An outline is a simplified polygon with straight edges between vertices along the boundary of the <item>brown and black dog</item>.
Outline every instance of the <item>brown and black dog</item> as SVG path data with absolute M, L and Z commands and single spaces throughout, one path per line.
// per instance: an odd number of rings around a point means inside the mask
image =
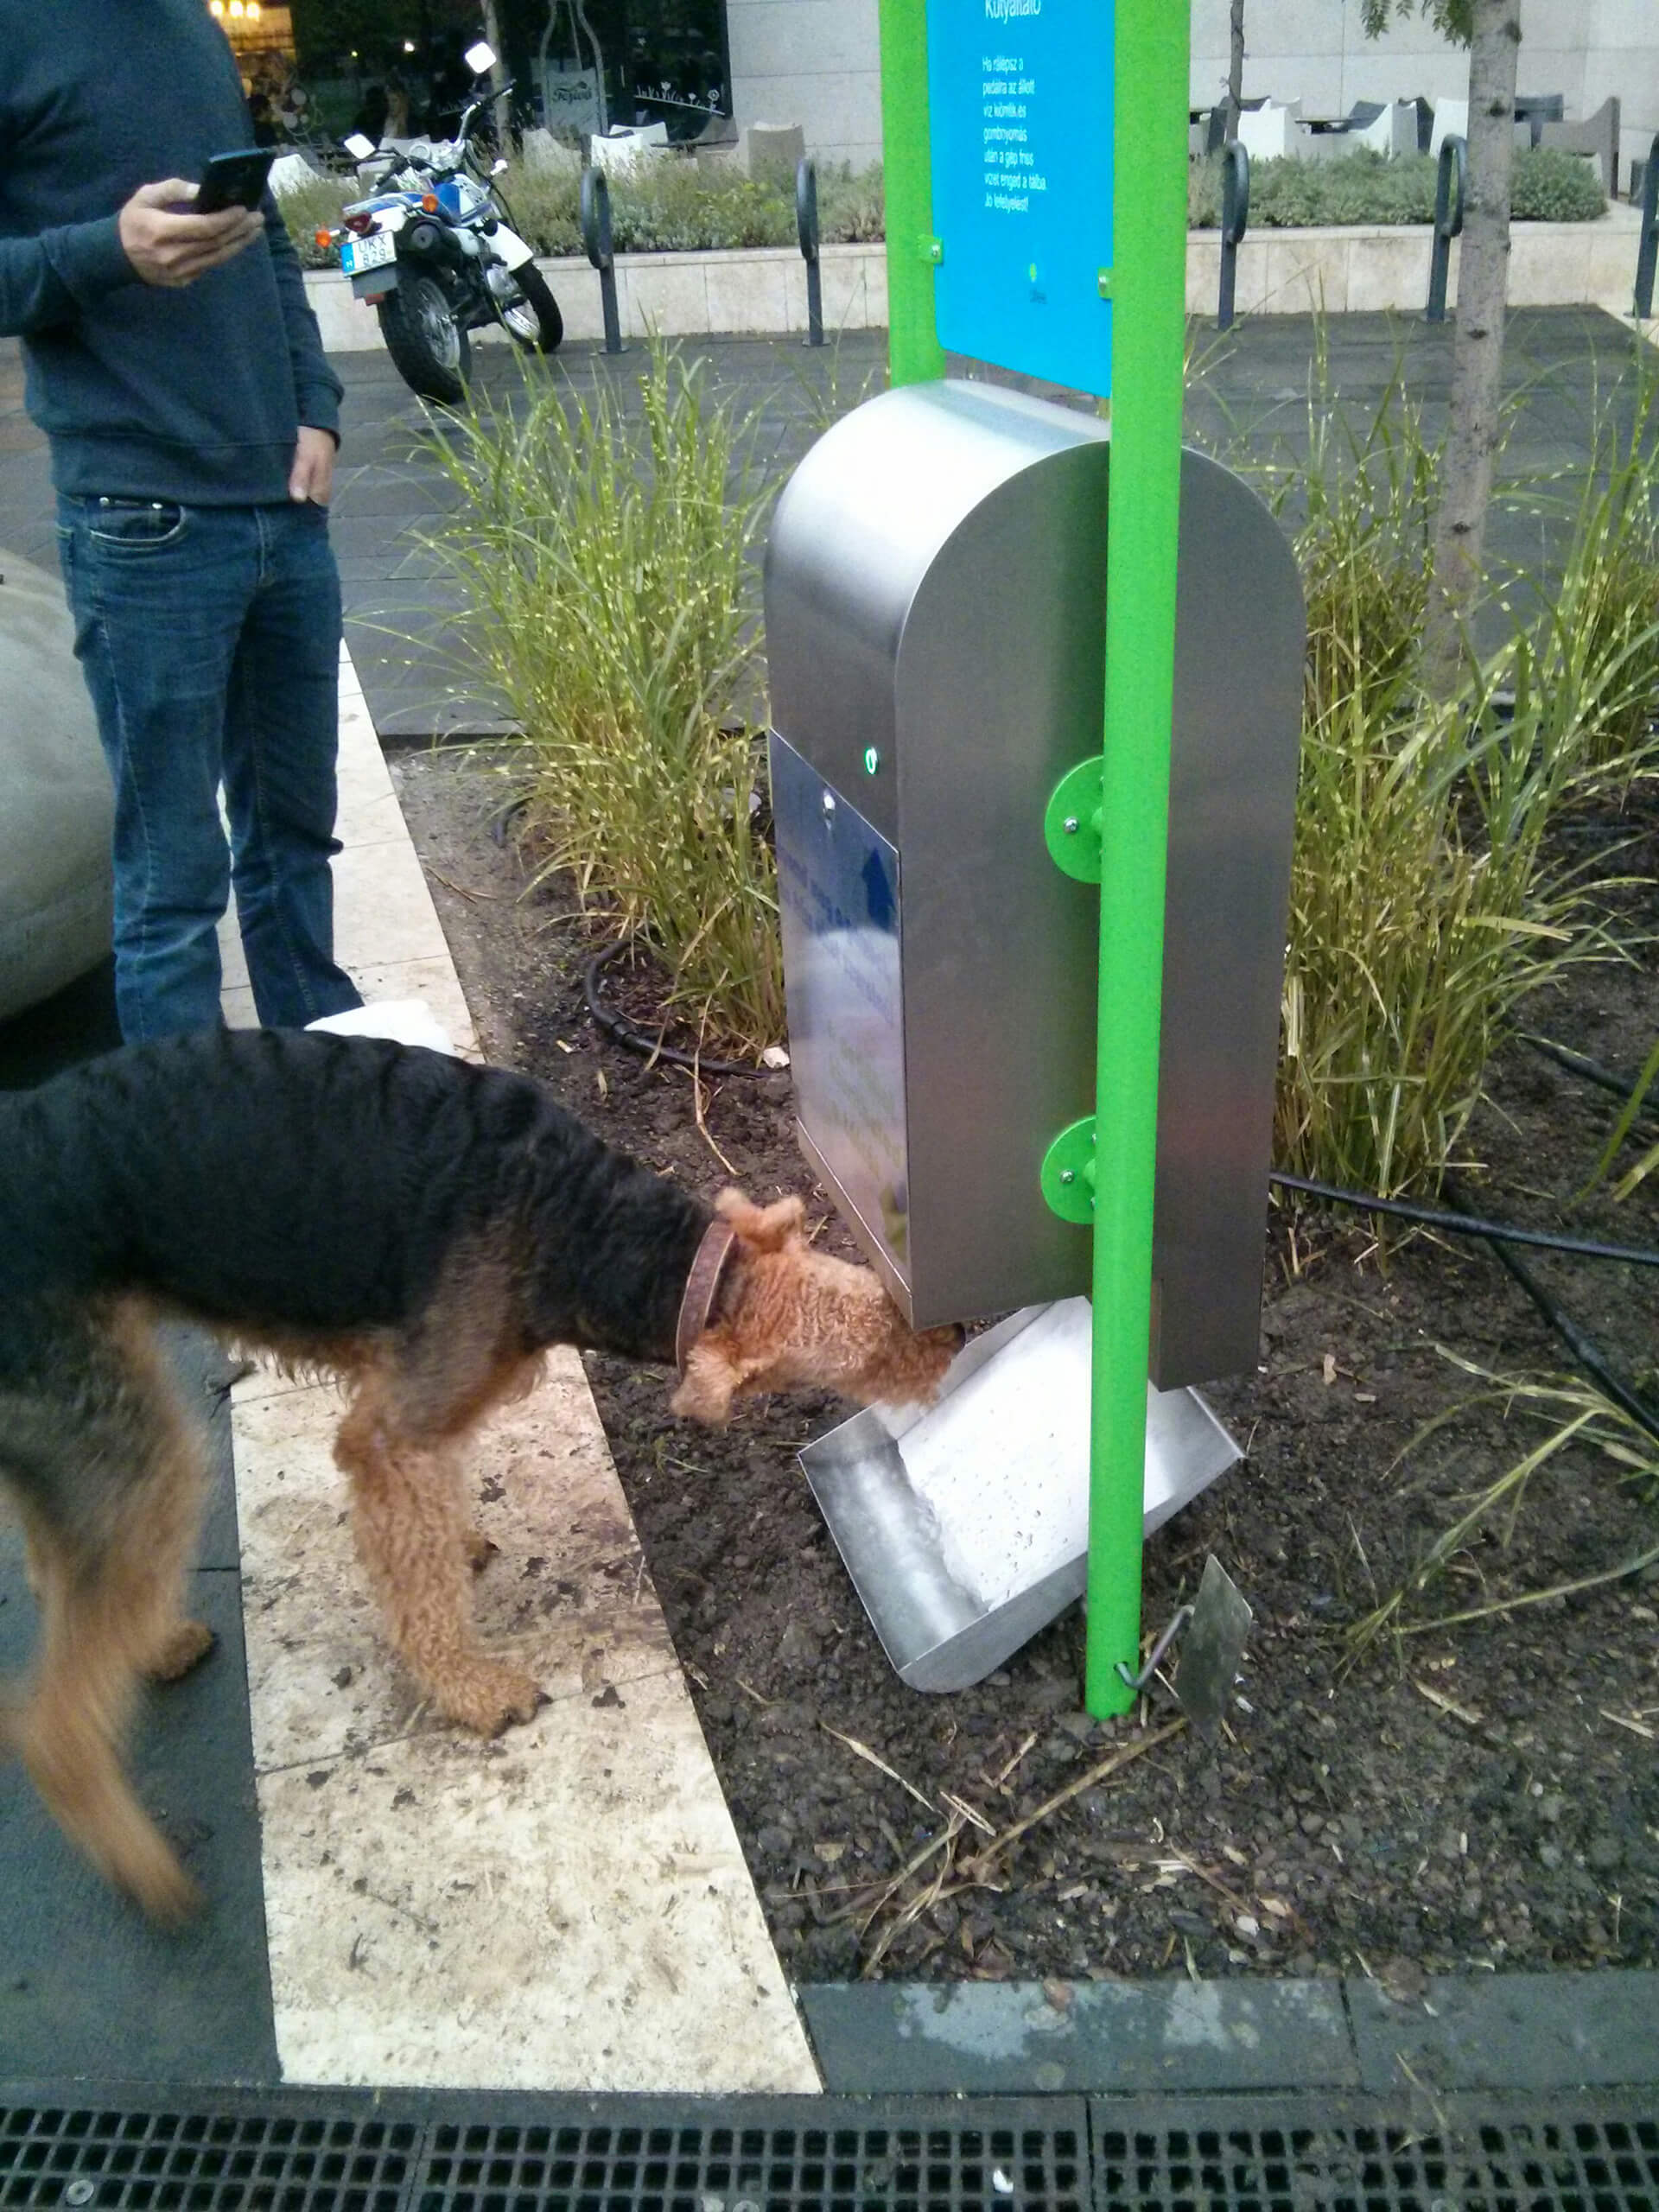
M 356 1541 L 399 1655 L 444 1713 L 486 1736 L 532 1714 L 540 1695 L 532 1679 L 486 1655 L 472 1626 L 468 1565 L 478 1551 L 463 1502 L 461 1455 L 476 1423 L 533 1382 L 539 1354 L 559 1344 L 680 1366 L 675 1411 L 718 1423 L 741 1394 L 801 1386 L 829 1388 L 862 1402 L 931 1398 L 961 1338 L 955 1329 L 912 1334 L 873 1274 L 810 1249 L 796 1198 L 760 1209 L 728 1190 L 714 1207 L 603 1144 L 530 1078 L 374 1038 L 219 1031 L 126 1049 L 0 1103 L 0 1483 L 19 1505 L 43 1624 L 36 1681 L 0 1723 L 66 1834 L 152 1914 L 176 1916 L 193 1902 L 192 1886 L 124 1777 L 118 1746 L 138 1680 L 181 1675 L 211 1646 L 210 1633 L 180 1610 L 204 1491 L 202 1438 L 178 1396 L 156 1325 L 167 1318 L 193 1319 L 236 1347 L 340 1378 L 349 1394 L 334 1452 L 350 1482 Z

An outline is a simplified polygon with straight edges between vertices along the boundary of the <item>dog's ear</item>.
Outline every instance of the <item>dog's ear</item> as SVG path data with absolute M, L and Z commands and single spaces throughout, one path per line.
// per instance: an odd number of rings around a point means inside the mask
M 744 1243 L 759 1251 L 777 1251 L 804 1233 L 804 1205 L 798 1196 L 790 1196 L 764 1208 L 756 1206 L 734 1187 L 721 1192 L 716 1202 L 716 1212 L 728 1222 Z
M 718 1332 L 709 1332 L 696 1343 L 687 1358 L 684 1376 L 671 1401 L 671 1408 L 676 1414 L 721 1427 L 730 1419 L 733 1401 L 746 1380 L 747 1371 Z

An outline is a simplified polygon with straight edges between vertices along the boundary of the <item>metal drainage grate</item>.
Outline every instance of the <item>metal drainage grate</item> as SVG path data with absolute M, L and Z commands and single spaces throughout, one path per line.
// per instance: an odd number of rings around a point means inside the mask
M 0 2209 L 92 2208 L 92 2212 L 399 2212 L 423 2130 L 411 2121 L 272 2112 L 109 2111 L 67 2106 L 0 2108 Z
M 1481 2105 L 1452 2097 L 1425 2107 L 1416 2126 L 1403 2117 L 1319 2119 L 1250 2125 L 1222 2120 L 1188 2126 L 1122 2125 L 1097 2105 L 1094 2143 L 1096 2212 L 1659 2212 L 1659 2118 L 1622 2116 L 1567 2111 L 1555 2117 L 1532 2115 L 1498 2120 L 1488 2099 Z
M 49 2091 L 0 2103 L 0 2212 L 1659 2212 L 1659 2090 L 1572 2096 L 1252 2097 L 1007 2100 L 570 2098 L 429 2092 L 192 2092 L 193 2112 L 158 2097 L 147 2108 L 102 2109 Z
M 1086 2145 L 1080 2116 L 1076 2126 L 976 2124 L 971 2117 L 948 2124 L 709 2125 L 521 2126 L 440 2123 L 435 2126 L 416 2196 L 416 2212 L 1085 2212 L 1088 2187 Z

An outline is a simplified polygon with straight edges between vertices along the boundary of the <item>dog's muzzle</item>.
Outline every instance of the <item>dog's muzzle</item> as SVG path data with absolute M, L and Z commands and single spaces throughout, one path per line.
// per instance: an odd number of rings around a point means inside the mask
M 700 1243 L 683 1291 L 677 1325 L 675 1354 L 679 1376 L 684 1377 L 690 1351 L 707 1327 L 727 1268 L 737 1241 L 735 1232 L 727 1222 L 717 1218 L 710 1222 Z

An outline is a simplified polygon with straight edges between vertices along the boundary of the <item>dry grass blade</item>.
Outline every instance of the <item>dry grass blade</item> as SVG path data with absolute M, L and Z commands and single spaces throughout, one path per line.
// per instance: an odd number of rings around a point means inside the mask
M 891 1916 L 882 1926 L 861 1971 L 864 1979 L 873 1976 L 894 1942 L 941 1897 L 952 1869 L 954 1850 L 963 1824 L 954 1814 L 944 1832 L 911 1861 L 900 1875 L 897 1876 L 864 1921 L 860 1935 L 867 1935 L 883 1908 L 908 1879 L 912 1878 L 930 1859 L 938 1857 L 941 1863 L 928 1881 L 921 1885 Z
M 1158 1861 L 1160 1866 L 1184 1871 L 1216 1891 L 1236 1914 L 1249 1915 L 1253 1912 L 1249 1902 L 1218 1877 L 1179 1849 L 1172 1849 L 1167 1859 Z
M 930 1812 L 937 1811 L 931 1801 L 866 1744 L 830 1726 L 828 1723 L 821 1720 L 819 1725 L 827 1734 L 896 1783 Z
M 989 1786 L 999 1790 L 1004 1788 L 1014 1771 L 1039 1741 L 1039 1732 L 1034 1731 L 1028 1733 L 1018 1748 L 1010 1757 L 1001 1770 L 990 1780 Z
M 735 1181 L 738 1177 L 738 1172 L 718 1145 L 709 1128 L 706 1119 L 702 1079 L 697 1070 L 686 1070 L 690 1083 L 696 1125 L 703 1140 L 727 1174 Z
M 988 1837 L 995 1834 L 994 1823 L 964 1799 L 949 1790 L 941 1790 L 941 1802 L 964 1821 Z
M 1461 1705 L 1442 1693 L 1413 1676 L 1412 1687 L 1431 1705 L 1471 1727 L 1481 1728 L 1484 1726 L 1483 1716 L 1471 1708 Z
M 966 1879 L 977 1883 L 989 1876 L 992 1860 L 1084 1791 L 1099 1785 L 1120 1770 L 1177 1737 L 1188 1726 L 1183 1717 L 1125 1746 L 1120 1747 L 1043 1802 L 1033 1812 L 1000 1833 L 961 1869 Z
M 1605 1709 L 1599 1709 L 1599 1716 L 1611 1724 L 1649 1741 L 1659 1741 L 1659 1731 L 1634 1717 L 1618 1714 Z
M 1019 1822 L 998 1834 L 983 1815 L 958 1796 L 940 1793 L 950 1812 L 945 1827 L 887 1880 L 836 1917 L 860 1920 L 862 1937 L 880 1921 L 880 1930 L 861 1972 L 871 1977 L 899 1937 L 936 1904 L 975 1889 L 1001 1889 L 991 1861 L 1075 1796 L 1184 1731 L 1186 1724 L 1183 1718 L 1137 1742 L 1118 1748 Z M 898 1781 L 904 1779 L 865 1746 L 823 1724 L 830 1734 Z M 990 1839 L 970 1859 L 960 1858 L 963 1837 L 970 1827 Z M 931 1870 L 906 1897 L 903 1892 L 925 1869 Z M 1200 1878 L 1212 1879 L 1194 1866 Z

